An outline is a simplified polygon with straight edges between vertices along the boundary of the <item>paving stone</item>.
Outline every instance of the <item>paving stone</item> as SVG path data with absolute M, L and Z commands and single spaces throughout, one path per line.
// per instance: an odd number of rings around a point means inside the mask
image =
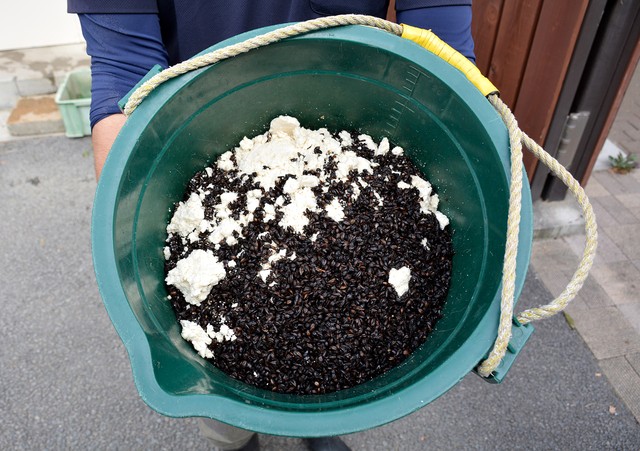
M 627 354 L 626 357 L 627 360 L 637 373 L 640 375 L 640 353 L 634 353 L 632 354 Z
M 628 194 L 623 194 L 615 196 L 619 202 L 629 209 L 633 208 L 640 207 L 640 195 L 633 193 Z M 640 181 L 637 182 L 640 184 Z
M 591 203 L 595 216 L 597 225 L 600 227 L 605 226 L 614 226 L 618 225 L 618 223 L 613 215 L 606 210 L 599 200 L 600 198 L 590 198 Z
M 608 295 L 592 275 L 589 275 L 575 298 L 569 303 L 576 308 L 580 308 L 595 309 L 615 305 Z M 550 270 L 542 261 L 532 264 L 534 271 L 545 286 L 551 293 L 555 297 L 559 296 L 569 283 L 577 267 L 577 263 L 572 267 L 562 270 L 555 268 Z
M 564 311 L 564 314 L 569 316 L 572 322 L 576 311 L 582 311 L 590 309 L 579 297 L 576 297 L 567 305 Z
M 14 107 L 19 97 L 16 87 L 15 81 L 10 79 L 11 80 L 0 80 L 0 109 L 10 109 Z
M 624 205 L 626 209 L 630 212 L 638 219 L 636 219 L 640 224 L 640 195 L 636 193 L 630 193 L 616 196 L 620 202 Z M 637 178 L 631 175 L 629 176 L 638 182 L 640 185 L 640 177 Z M 640 172 L 637 173 L 640 175 Z
M 605 264 L 595 263 L 590 273 L 604 290 L 616 305 L 639 302 L 638 295 L 638 290 L 640 282 L 640 271 L 630 262 L 617 262 Z
M 615 174 L 610 171 L 598 171 L 592 175 L 602 184 L 607 187 L 607 190 L 613 195 L 623 194 L 628 193 L 627 188 L 623 185 L 619 181 Z
M 57 87 L 52 79 L 48 78 L 35 78 L 37 79 L 16 80 L 17 90 L 21 97 L 37 96 L 55 93 L 57 89 Z
M 64 124 L 59 110 L 54 100 L 53 96 L 22 97 L 7 119 L 7 126 L 11 135 L 16 136 L 24 136 L 64 132 Z
M 616 116 L 616 122 L 619 122 L 616 125 L 616 131 L 623 131 L 629 129 L 638 130 L 638 128 L 635 124 L 638 118 L 633 112 L 629 111 L 621 111 L 619 115 Z
M 626 255 L 622 251 L 613 241 L 602 228 L 599 228 L 598 239 L 595 261 L 605 263 L 624 261 L 628 259 Z M 564 236 L 563 238 L 575 254 L 582 256 L 585 246 L 585 236 L 583 235 Z
M 625 174 L 613 174 L 619 184 L 620 184 L 627 193 L 632 194 L 640 195 L 640 183 L 635 177 L 631 176 L 631 173 L 627 173 Z M 637 145 L 640 145 L 640 141 L 636 141 Z M 635 169 L 631 172 L 637 172 L 637 169 Z
M 623 357 L 608 359 L 599 362 L 602 369 L 617 393 L 625 404 L 633 414 L 636 420 L 640 421 L 640 377 L 628 361 Z
M 613 226 L 603 226 L 604 231 L 624 254 L 631 260 L 635 260 L 640 259 L 640 232 L 638 229 L 638 222 L 632 224 Z
M 576 298 L 584 302 L 587 307 L 593 309 L 614 305 L 613 301 L 592 275 L 590 274 L 585 281 Z
M 618 196 L 607 196 L 598 198 L 597 201 L 615 220 L 619 224 L 634 224 L 638 222 L 637 217 L 629 211 L 623 203 L 618 200 Z M 640 195 L 634 194 L 639 197 Z
M 634 127 L 631 127 L 631 126 L 624 129 L 624 133 L 630 137 L 631 139 L 636 141 L 640 140 L 640 131 Z
M 618 306 L 619 309 L 624 316 L 627 321 L 635 328 L 637 333 L 640 334 L 640 303 L 630 303 L 626 304 L 622 304 Z
M 544 264 L 539 266 L 549 265 L 546 267 L 554 266 L 564 268 L 577 262 L 578 255 L 572 249 L 564 240 L 563 238 L 548 238 L 546 239 L 537 239 L 533 241 L 532 250 L 532 262 L 539 262 Z
M 560 295 L 567 285 L 570 280 L 571 276 L 563 271 L 554 270 L 548 271 L 544 263 L 540 262 L 534 263 L 530 263 L 536 274 L 553 296 L 556 297 Z M 547 302 L 551 302 L 550 298 Z
M 576 328 L 598 360 L 622 356 L 633 353 L 640 352 L 640 337 L 635 330 L 626 320 L 617 307 L 606 307 L 599 309 L 581 309 L 572 310 L 571 315 Z
M 626 152 L 631 153 L 637 153 L 638 149 L 638 141 L 632 140 L 625 134 L 624 133 L 624 137 L 618 140 L 617 142 L 622 149 Z
M 606 196 L 611 195 L 606 189 L 595 177 L 591 177 L 587 183 L 585 190 L 586 193 L 589 198 L 594 198 Z

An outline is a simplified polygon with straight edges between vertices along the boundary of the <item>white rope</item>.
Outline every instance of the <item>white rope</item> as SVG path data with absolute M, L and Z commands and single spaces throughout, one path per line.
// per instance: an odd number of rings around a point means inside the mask
M 517 316 L 518 321 L 523 324 L 536 320 L 547 318 L 561 312 L 576 295 L 586 279 L 593 262 L 597 245 L 597 227 L 593 210 L 583 189 L 575 179 L 562 165 L 519 129 L 511 111 L 497 95 L 490 95 L 488 98 L 502 118 L 508 129 L 511 147 L 511 181 L 506 248 L 503 272 L 503 289 L 501 303 L 501 312 L 498 336 L 487 359 L 478 366 L 478 373 L 486 378 L 497 368 L 505 354 L 511 335 L 511 320 L 513 309 L 513 288 L 516 276 L 515 265 L 511 263 L 515 256 L 511 253 L 517 249 L 518 231 L 512 223 L 516 215 L 513 209 L 520 210 L 520 195 L 523 184 L 515 182 L 522 180 L 521 172 L 522 162 L 522 143 L 565 184 L 581 206 L 585 220 L 586 243 L 582 258 L 577 269 L 565 290 L 549 304 L 524 311 Z

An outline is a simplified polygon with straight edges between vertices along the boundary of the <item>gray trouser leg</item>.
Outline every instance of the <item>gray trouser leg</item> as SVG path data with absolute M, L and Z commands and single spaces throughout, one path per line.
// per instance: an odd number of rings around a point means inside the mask
M 206 418 L 198 418 L 198 424 L 201 434 L 214 446 L 222 450 L 232 450 L 240 448 L 249 442 L 254 432 L 242 429 L 214 420 Z

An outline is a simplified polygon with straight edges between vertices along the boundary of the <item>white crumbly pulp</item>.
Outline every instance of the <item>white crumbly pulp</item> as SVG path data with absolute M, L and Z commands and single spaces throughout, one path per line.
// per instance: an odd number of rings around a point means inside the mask
M 338 198 L 334 198 L 331 203 L 328 204 L 325 208 L 327 215 L 332 219 L 337 222 L 341 222 L 345 216 L 343 208 Z
M 389 273 L 389 277 L 388 282 L 393 286 L 397 293 L 399 297 L 405 294 L 408 290 L 409 286 L 409 282 L 411 278 L 411 272 L 409 267 L 404 266 L 398 269 L 392 268 Z
M 185 238 L 191 235 L 195 232 L 199 230 L 204 220 L 204 208 L 203 208 L 200 196 L 196 193 L 192 193 L 186 202 L 180 202 L 172 218 L 170 223 L 167 227 L 167 233 L 178 233 L 181 237 Z
M 219 262 L 217 257 L 209 250 L 206 251 L 198 249 L 190 253 L 189 256 L 178 261 L 176 267 L 169 271 L 166 280 L 167 284 L 172 285 L 179 289 L 183 294 L 187 302 L 191 304 L 198 305 L 207 297 L 212 287 L 225 277 L 226 273 L 223 263 Z
M 181 336 L 187 341 L 191 342 L 195 350 L 204 358 L 212 358 L 213 354 L 207 346 L 213 342 L 211 338 L 204 329 L 194 322 L 186 320 L 181 320 L 180 323 L 182 327 Z
M 263 203 L 263 222 L 275 222 L 280 212 L 281 218 L 277 225 L 303 235 L 309 222 L 308 212 L 323 213 L 336 222 L 345 220 L 344 204 L 348 200 L 335 198 L 325 205 L 319 205 L 312 188 L 319 187 L 326 194 L 331 184 L 347 181 L 351 173 L 356 172 L 356 182 L 351 183 L 351 199 L 357 199 L 363 189 L 371 189 L 361 175 L 375 173 L 378 164 L 358 155 L 350 149 L 354 141 L 348 131 L 341 131 L 336 140 L 327 129 L 310 130 L 302 127 L 297 119 L 285 115 L 272 119 L 269 131 L 253 138 L 244 137 L 236 148 L 221 155 L 214 164 L 222 171 L 237 171 L 228 176 L 240 178 L 241 182 L 253 181 L 260 187 L 246 192 L 246 204 L 238 205 L 239 194 L 228 190 L 219 196 L 219 202 L 213 206 L 213 217 L 207 220 L 202 202 L 211 192 L 200 190 L 179 204 L 167 228 L 168 235 L 179 234 L 183 244 L 197 242 L 204 233 L 217 251 L 223 243 L 233 246 L 243 239 L 243 228 L 255 220 L 254 211 L 260 206 L 262 198 L 280 180 L 284 180 L 283 194 L 271 203 Z M 166 282 L 180 290 L 189 304 L 200 305 L 208 296 L 213 286 L 226 277 L 225 263 L 219 261 L 213 251 L 197 249 L 177 262 L 177 266 L 168 273 Z M 235 340 L 234 330 L 221 319 L 221 329 L 215 332 L 210 324 L 206 331 L 191 321 L 182 321 L 182 336 L 193 343 L 194 348 L 204 357 L 213 357 L 208 346 L 214 341 Z M 439 199 L 432 191 L 431 183 L 417 176 L 412 176 L 410 183 L 402 180 L 397 186 L 401 189 L 416 189 L 419 194 L 421 211 L 425 214 L 434 214 L 443 230 L 449 222 L 448 218 L 437 210 Z M 356 139 L 374 152 L 374 156 L 403 155 L 403 149 L 398 147 L 391 148 L 387 137 L 377 144 L 369 135 L 361 134 Z M 408 289 L 411 273 L 407 266 L 389 271 L 389 281 L 401 297 Z M 274 265 L 283 258 L 296 259 L 295 253 L 287 257 L 286 251 L 274 249 L 273 253 L 263 265 L 257 276 L 265 283 L 272 275 Z M 332 158 L 337 168 L 335 177 L 330 180 L 323 167 Z M 384 205 L 384 198 L 374 191 L 379 207 Z M 170 258 L 170 248 L 164 247 L 163 252 L 166 259 Z M 228 261 L 227 268 L 235 268 L 237 261 Z M 318 236 L 317 232 L 307 237 L 314 243 Z M 214 170 L 205 167 L 206 174 L 211 177 Z M 276 281 L 270 281 L 269 286 L 275 285 Z M 183 254 L 189 250 L 186 245 Z M 264 239 L 266 233 L 258 239 Z
M 215 340 L 219 343 L 226 341 L 233 341 L 237 338 L 233 330 L 225 324 L 225 319 L 221 317 L 221 325 L 219 330 L 216 332 L 211 324 L 207 324 L 206 331 L 196 323 L 188 320 L 181 320 L 180 323 L 182 328 L 181 335 L 184 339 L 192 343 L 195 350 L 204 358 L 213 358 L 213 354 L 208 346 Z

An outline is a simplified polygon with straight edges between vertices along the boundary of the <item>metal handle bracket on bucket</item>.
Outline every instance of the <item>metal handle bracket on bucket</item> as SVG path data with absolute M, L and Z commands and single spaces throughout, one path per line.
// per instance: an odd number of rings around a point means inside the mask
M 125 99 L 124 114 L 128 116 L 160 84 L 186 73 L 279 41 L 302 34 L 329 28 L 350 25 L 363 25 L 378 28 L 393 34 L 412 40 L 460 70 L 485 96 L 501 117 L 508 129 L 511 149 L 511 169 L 507 233 L 502 280 L 502 288 L 498 336 L 489 355 L 474 371 L 491 381 L 496 382 L 501 380 L 521 347 L 533 330 L 524 326 L 531 321 L 546 318 L 561 312 L 576 295 L 586 279 L 593 262 L 597 245 L 597 228 L 593 210 L 583 189 L 571 174 L 564 167 L 533 140 L 520 130 L 513 114 L 499 97 L 497 88 L 467 59 L 438 38 L 430 31 L 398 24 L 370 16 L 349 14 L 345 15 L 324 17 L 286 26 L 226 47 L 200 55 L 157 73 L 152 73 Z M 522 180 L 522 146 L 527 148 L 567 186 L 581 207 L 585 221 L 586 244 L 579 266 L 564 291 L 549 304 L 524 311 L 518 315 L 516 328 L 512 329 L 516 262 L 520 216 Z M 510 347 L 516 351 L 505 357 Z

